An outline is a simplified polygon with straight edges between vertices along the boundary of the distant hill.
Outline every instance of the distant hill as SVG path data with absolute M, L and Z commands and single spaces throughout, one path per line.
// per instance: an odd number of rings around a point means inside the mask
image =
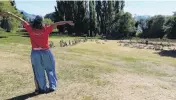
M 43 17 L 46 18 L 51 19 L 54 23 L 55 18 L 54 17 L 54 12 L 52 12 L 47 14 Z
M 22 12 L 27 19 L 28 21 L 31 20 L 32 20 L 38 15 L 30 14 L 22 10 L 17 10 L 20 12 Z

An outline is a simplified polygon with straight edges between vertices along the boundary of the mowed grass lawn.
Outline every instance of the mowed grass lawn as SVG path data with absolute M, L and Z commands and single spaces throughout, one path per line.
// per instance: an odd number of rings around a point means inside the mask
M 118 46 L 117 41 L 115 40 L 110 40 L 106 42 L 100 41 L 105 43 L 103 44 L 98 44 L 95 42 L 90 41 L 83 43 L 78 44 L 74 46 L 64 47 L 59 47 L 59 43 L 60 39 L 67 40 L 73 40 L 73 37 L 58 37 L 60 36 L 51 37 L 50 40 L 53 41 L 56 47 L 51 49 L 55 57 L 56 63 L 56 70 L 59 81 L 58 82 L 58 87 L 56 91 L 52 93 L 46 94 L 30 97 L 30 93 L 34 91 L 35 87 L 33 77 L 33 73 L 30 61 L 30 50 L 31 50 L 29 38 L 20 36 L 13 34 L 15 35 L 9 35 L 8 38 L 0 38 L 0 43 L 0 100 L 15 98 L 19 100 L 25 99 L 34 100 L 101 100 L 176 100 L 176 59 L 172 57 L 161 56 L 156 53 L 156 51 L 150 50 L 138 49 Z

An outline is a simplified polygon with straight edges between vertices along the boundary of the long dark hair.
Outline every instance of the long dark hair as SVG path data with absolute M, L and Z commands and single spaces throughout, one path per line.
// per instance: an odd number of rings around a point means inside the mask
M 42 17 L 38 16 L 37 15 L 32 24 L 32 28 L 35 29 L 43 29 L 43 26 L 44 28 L 42 21 L 43 23 L 43 21 Z

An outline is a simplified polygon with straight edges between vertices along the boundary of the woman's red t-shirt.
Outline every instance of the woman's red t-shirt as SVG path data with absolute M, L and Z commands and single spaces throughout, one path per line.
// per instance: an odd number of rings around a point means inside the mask
M 24 28 L 28 31 L 30 38 L 32 46 L 32 48 L 41 48 L 48 49 L 49 47 L 48 45 L 48 41 L 49 35 L 52 31 L 53 30 L 52 25 L 45 26 L 44 28 L 40 30 L 34 29 L 33 30 L 29 23 L 25 22 L 24 23 Z

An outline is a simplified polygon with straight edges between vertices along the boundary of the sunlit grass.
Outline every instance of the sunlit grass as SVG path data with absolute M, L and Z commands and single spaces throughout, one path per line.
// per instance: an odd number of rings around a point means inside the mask
M 59 41 L 63 39 L 66 41 L 73 40 L 77 37 L 68 37 L 52 36 L 49 41 L 53 41 L 56 47 L 51 49 L 55 57 L 56 63 L 56 72 L 59 79 L 58 85 L 65 86 L 65 87 L 59 87 L 60 91 L 56 91 L 59 95 L 60 98 L 67 95 L 66 93 L 78 93 L 79 100 L 99 100 L 92 92 L 84 91 L 86 93 L 83 95 L 81 95 L 80 91 L 77 90 L 78 87 L 71 90 L 67 90 L 67 92 L 59 92 L 66 90 L 64 89 L 70 86 L 71 87 L 73 83 L 84 84 L 89 84 L 89 88 L 101 87 L 103 88 L 107 86 L 110 86 L 114 83 L 102 77 L 102 75 L 109 75 L 114 73 L 119 74 L 126 75 L 126 74 L 130 75 L 134 75 L 145 76 L 154 78 L 166 77 L 171 76 L 176 77 L 175 73 L 169 69 L 174 67 L 176 65 L 175 58 L 167 57 L 163 57 L 156 54 L 151 50 L 141 50 L 133 48 L 122 47 L 118 46 L 116 40 L 112 41 L 107 41 L 109 42 L 101 41 L 105 44 L 98 44 L 89 40 L 88 42 L 78 44 L 74 46 L 64 47 L 59 47 Z M 22 37 L 18 35 L 14 35 L 12 36 L 8 35 L 8 38 L 0 38 L 0 55 L 1 53 L 0 59 L 1 63 L 0 74 L 0 99 L 6 99 L 24 94 L 31 92 L 35 89 L 33 79 L 33 75 L 31 66 L 30 61 L 30 53 L 31 49 L 30 42 L 28 37 Z M 51 94 L 53 99 L 56 97 L 57 100 L 57 94 Z M 136 85 L 141 88 L 147 87 L 144 85 Z M 162 64 L 164 64 L 169 67 L 167 70 L 164 69 L 168 67 L 163 67 Z M 78 98 L 73 95 L 70 94 L 72 99 Z

